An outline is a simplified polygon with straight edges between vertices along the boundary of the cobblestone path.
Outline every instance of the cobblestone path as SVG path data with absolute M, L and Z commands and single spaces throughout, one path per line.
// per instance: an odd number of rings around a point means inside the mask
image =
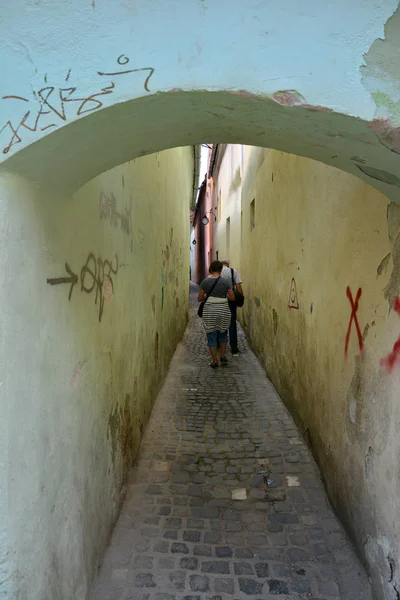
M 213 371 L 208 365 L 208 355 L 201 321 L 196 315 L 192 296 L 192 306 L 189 326 L 172 362 L 165 384 L 158 398 L 142 444 L 140 457 L 130 477 L 126 499 L 98 575 L 93 594 L 95 600 L 372 600 L 368 579 L 328 502 L 316 466 L 293 421 L 245 340 L 243 333 L 239 332 L 240 357 L 230 359 L 228 367 Z

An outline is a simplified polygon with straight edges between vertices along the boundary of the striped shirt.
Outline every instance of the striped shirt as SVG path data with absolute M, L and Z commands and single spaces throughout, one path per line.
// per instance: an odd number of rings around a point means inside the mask
M 225 332 L 229 328 L 231 319 L 231 312 L 227 298 L 225 299 L 211 296 L 207 301 L 204 306 L 202 319 L 206 333 L 211 333 L 215 331 Z
M 222 278 L 215 284 L 215 278 L 209 276 L 200 284 L 200 288 L 207 294 L 211 289 L 214 284 L 215 286 L 207 300 L 204 306 L 202 319 L 206 333 L 211 333 L 215 331 L 225 332 L 229 328 L 231 319 L 231 313 L 227 297 L 228 290 L 232 288 L 231 281 Z

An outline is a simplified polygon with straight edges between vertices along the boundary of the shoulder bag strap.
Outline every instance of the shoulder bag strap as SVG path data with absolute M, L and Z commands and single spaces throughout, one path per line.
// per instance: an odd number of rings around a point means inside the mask
M 212 292 L 214 289 L 220 278 L 221 277 L 218 277 L 211 288 L 209 293 L 204 301 L 204 304 L 210 296 L 211 296 Z
M 234 274 L 234 270 L 235 269 L 231 268 L 231 273 L 232 285 L 232 289 L 235 290 Z

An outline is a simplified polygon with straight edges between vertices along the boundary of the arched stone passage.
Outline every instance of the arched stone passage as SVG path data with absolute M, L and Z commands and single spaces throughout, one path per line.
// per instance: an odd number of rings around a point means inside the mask
M 400 155 L 385 146 L 367 122 L 333 112 L 298 106 L 283 106 L 275 100 L 241 93 L 217 92 L 179 92 L 160 94 L 123 103 L 96 112 L 57 130 L 12 156 L 3 164 L 3 168 L 46 187 L 55 187 L 70 193 L 100 173 L 133 158 L 172 147 L 195 144 L 201 141 L 239 143 L 268 147 L 305 156 L 337 167 L 362 178 L 382 191 L 393 200 L 400 203 L 400 178 L 396 175 L 400 168 Z M 294 99 L 288 91 L 278 100 L 285 103 Z
M 361 177 L 396 201 L 400 201 L 400 161 L 399 68 L 396 61 L 400 16 L 396 0 L 387 0 L 377 3 L 369 0 L 354 8 L 339 2 L 329 8 L 307 1 L 300 11 L 295 1 L 254 4 L 247 0 L 235 11 L 226 0 L 213 5 L 204 0 L 169 3 L 129 0 L 117 4 L 90 2 L 84 7 L 76 0 L 51 7 L 38 5 L 29 0 L 22 0 L 17 7 L 8 7 L 4 21 L 5 57 L 2 81 L 0 137 L 4 169 L 41 184 L 74 190 L 99 173 L 132 158 L 158 150 L 205 141 L 227 141 L 270 147 L 320 160 Z M 40 30 L 40 44 L 35 41 Z
M 42 306 L 41 295 L 48 281 L 66 273 L 57 267 L 70 264 L 79 274 L 100 246 L 99 238 L 77 249 L 77 232 L 82 230 L 78 210 L 84 205 L 82 192 L 74 198 L 66 220 L 60 212 L 54 234 L 55 210 L 62 195 L 69 196 L 98 174 L 126 161 L 158 150 L 208 141 L 239 143 L 269 147 L 313 158 L 357 175 L 400 204 L 400 132 L 398 47 L 400 36 L 398 0 L 366 0 L 352 6 L 349 2 L 324 3 L 269 0 L 263 3 L 199 0 L 123 0 L 119 3 L 94 0 L 41 3 L 37 0 L 18 0 L 2 10 L 2 69 L 0 103 L 1 195 L 8 206 L 1 217 L 4 245 L 2 274 L 3 350 L 13 348 L 11 364 L 24 364 L 25 356 L 43 357 L 38 345 L 48 330 L 53 344 L 47 352 L 55 357 L 58 341 L 50 328 L 60 329 L 59 318 L 67 335 L 78 331 L 89 350 L 65 361 L 64 380 L 72 389 L 90 354 L 92 340 L 77 328 L 84 316 L 70 323 L 63 313 L 67 300 L 51 314 L 52 296 Z M 33 429 L 42 414 L 28 394 L 41 395 L 41 377 L 29 379 L 24 373 L 24 394 L 20 394 L 22 413 L 31 405 L 24 429 L 18 422 L 14 431 Z M 124 448 L 129 435 L 129 422 L 124 403 L 136 393 L 136 382 L 109 416 L 110 440 L 119 427 Z M 74 597 L 83 597 L 94 560 L 85 558 L 87 582 L 76 575 Z M 94 514 L 90 500 L 97 493 L 81 478 L 76 487 L 87 491 L 85 515 Z M 152 353 L 159 368 L 163 337 L 157 329 L 152 338 Z M 148 302 L 149 310 L 163 310 L 165 274 L 162 270 L 158 304 Z M 12 433 L 5 432 L 0 470 L 9 472 L 7 443 Z M 7 581 L 10 588 L 18 585 L 20 571 L 11 564 Z M 9 554 L 9 541 L 26 539 L 16 531 L 1 536 Z M 17 300 L 22 293 L 34 300 L 29 312 Z M 54 503 L 43 505 L 38 489 L 34 502 L 52 515 Z M 30 373 L 47 375 L 49 369 L 33 362 Z M 103 372 L 108 355 L 103 355 L 91 373 Z M 76 561 L 75 540 L 67 547 L 71 563 Z M 105 261 L 115 254 L 111 242 L 103 249 Z M 120 239 L 121 252 L 141 256 Z M 165 229 L 162 251 L 168 257 L 170 242 Z M 54 561 L 54 569 L 70 580 L 69 572 Z M 49 386 L 52 396 L 60 397 L 56 381 Z M 153 239 L 152 220 L 141 215 Z M 16 322 L 8 318 L 8 307 L 15 306 Z M 51 547 L 43 537 L 47 555 L 51 559 Z M 15 397 L 4 384 L 2 394 Z M 25 326 L 29 316 L 33 325 L 28 331 Z M 85 457 L 97 456 L 88 447 Z M 58 374 L 60 366 L 57 362 L 51 374 Z M 84 305 L 81 293 L 77 314 Z M 139 244 L 144 234 L 141 230 L 136 237 Z M 32 590 L 30 572 L 25 580 Z M 17 214 L 9 218 L 11 204 Z M 111 318 L 107 335 L 112 339 Z M 5 234 L 11 230 L 13 245 Z M 191 188 L 191 172 L 185 186 Z M 39 572 L 33 561 L 29 569 Z M 99 426 L 97 439 L 104 439 Z M 54 589 L 61 590 L 56 577 Z M 103 239 L 112 239 L 109 230 Z M 15 266 L 23 265 L 23 275 Z M 14 555 L 4 563 L 14 563 Z M 132 298 L 129 289 L 123 297 Z M 110 479 L 109 498 L 114 480 Z M 24 496 L 10 493 L 9 498 Z M 81 431 L 90 431 L 90 423 Z

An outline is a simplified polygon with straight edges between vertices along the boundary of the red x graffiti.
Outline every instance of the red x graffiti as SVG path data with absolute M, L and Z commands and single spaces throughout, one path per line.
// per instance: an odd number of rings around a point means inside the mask
M 385 366 L 388 372 L 391 372 L 395 364 L 400 361 L 400 334 L 395 343 L 391 352 L 379 362 L 383 366 Z M 400 316 L 400 297 L 396 297 L 394 304 L 394 309 Z
M 356 295 L 355 301 L 354 302 L 351 291 L 348 285 L 346 290 L 346 294 L 351 304 L 352 310 L 347 331 L 345 341 L 345 356 L 347 359 L 348 348 L 351 330 L 353 319 L 354 321 L 358 338 L 359 347 L 361 352 L 363 351 L 363 340 L 357 316 L 356 314 L 358 309 L 359 303 L 360 298 L 363 290 L 359 288 Z

